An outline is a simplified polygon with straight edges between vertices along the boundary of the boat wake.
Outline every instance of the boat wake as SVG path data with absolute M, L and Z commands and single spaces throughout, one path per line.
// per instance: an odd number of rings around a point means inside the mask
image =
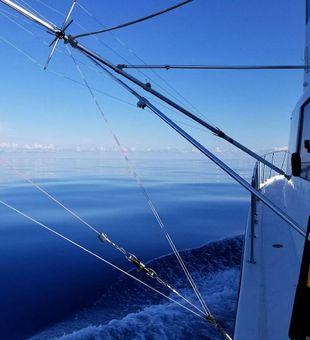
M 108 291 L 104 292 L 102 296 L 93 307 L 80 312 L 72 319 L 56 325 L 32 338 L 33 339 L 129 339 L 221 339 L 217 331 L 202 319 L 182 308 L 170 301 L 165 299 L 127 277 L 123 276 Z M 181 255 L 212 312 L 229 333 L 233 333 L 236 306 L 242 253 L 242 237 L 237 237 L 213 242 L 199 248 L 182 251 Z M 148 263 L 158 274 L 199 307 L 198 302 L 179 267 L 175 255 L 168 255 L 153 260 Z M 145 277 L 135 272 L 132 273 L 145 280 Z M 154 285 L 153 280 L 149 279 L 148 283 Z

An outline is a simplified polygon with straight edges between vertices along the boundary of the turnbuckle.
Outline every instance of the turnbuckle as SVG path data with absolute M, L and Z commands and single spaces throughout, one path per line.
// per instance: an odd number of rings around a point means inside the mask
M 141 261 L 134 255 L 130 254 L 127 258 L 129 262 L 130 262 L 136 266 L 138 270 L 143 272 L 149 276 L 153 278 L 157 277 L 157 275 L 155 271 L 153 269 L 149 268 Z

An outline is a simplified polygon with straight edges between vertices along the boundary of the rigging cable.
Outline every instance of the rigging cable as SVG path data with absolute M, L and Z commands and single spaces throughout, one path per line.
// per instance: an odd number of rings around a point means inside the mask
M 176 300 L 161 292 L 155 288 L 131 274 L 122 269 L 116 265 L 107 260 L 93 252 L 76 242 L 67 237 L 51 228 L 28 215 L 19 210 L 0 199 L 0 204 L 1 204 L 20 215 L 40 226 L 75 246 L 100 260 L 109 265 L 115 269 L 130 277 L 145 286 L 164 297 L 173 302 L 202 319 L 207 320 L 203 315 L 201 315 L 182 304 Z M 179 298 L 183 296 L 179 293 Z
M 84 74 L 79 66 L 76 61 L 70 49 L 66 46 L 69 53 L 71 53 L 72 59 L 77 69 L 77 70 L 85 84 L 97 108 L 104 120 L 117 145 L 125 160 L 127 166 L 130 172 L 134 178 L 147 202 L 147 203 L 166 238 L 176 257 L 187 278 L 195 293 L 200 303 L 207 314 L 211 314 L 206 304 L 190 274 L 174 243 L 169 234 L 157 210 L 139 177 L 135 170 L 131 164 L 127 154 L 126 153 L 119 140 L 112 129 L 107 118 L 90 86 Z
M 246 189 L 253 194 L 259 199 L 275 213 L 285 221 L 297 232 L 303 237 L 306 237 L 306 234 L 302 227 L 281 209 L 275 205 L 264 195 L 259 191 L 254 188 L 245 180 L 238 174 L 218 158 L 205 147 L 192 137 L 165 115 L 161 112 L 148 101 L 134 90 L 128 85 L 123 81 L 117 77 L 110 71 L 103 66 L 95 59 L 90 56 L 85 52 L 86 56 L 93 60 L 98 66 L 106 70 L 111 76 L 117 82 L 128 91 L 136 97 L 139 101 L 137 105 L 138 107 L 143 109 L 147 107 L 158 116 L 166 123 L 176 131 L 211 160 L 216 164 L 230 176 Z
M 184 96 L 178 91 L 166 80 L 163 77 L 153 70 L 150 71 L 163 82 L 168 87 L 178 95 L 182 100 L 179 99 L 169 91 L 160 84 L 146 74 L 140 70 L 137 71 L 144 76 L 172 97 L 181 103 L 186 106 L 185 102 L 188 104 L 187 107 L 191 107 L 197 114 L 212 124 L 216 125 L 208 118 Z M 109 32 L 118 43 L 126 48 L 129 52 L 146 65 L 146 62 L 133 51 L 126 43 L 116 36 L 114 32 Z M 110 50 L 116 55 L 128 64 L 129 61 L 109 45 L 101 40 L 96 36 L 92 36 L 93 40 L 94 39 L 102 45 Z M 183 115 L 174 109 L 164 104 L 157 100 L 153 100 L 156 104 L 160 105 L 166 109 L 191 121 L 191 119 Z M 77 6 L 81 8 L 93 21 L 103 25 L 99 20 L 82 5 L 77 1 Z M 55 8 L 47 4 L 41 0 L 34 0 L 47 8 L 53 11 L 59 15 L 65 18 L 65 15 Z M 210 131 L 202 129 L 197 126 L 192 125 L 178 121 L 180 123 L 193 128 L 201 131 L 205 133 L 212 134 Z M 85 27 L 76 21 L 75 22 L 76 25 L 86 32 L 88 31 Z M 80 60 L 79 64 L 83 64 Z M 58 52 L 63 52 L 59 49 Z M 63 55 L 68 56 L 68 53 Z
M 0 39 L 9 46 L 13 48 L 27 59 L 37 66 L 41 69 L 43 68 L 43 65 L 41 64 L 28 53 L 18 47 L 7 39 L 0 35 Z M 93 91 L 103 95 L 114 100 L 135 108 L 136 108 L 136 105 L 130 102 L 95 87 L 91 87 Z M 49 68 L 46 71 L 58 77 L 69 81 L 83 87 L 86 87 L 85 83 L 72 78 L 62 73 L 54 71 Z M 0 11 L 0 15 L 5 17 L 18 26 L 26 32 L 39 39 L 39 37 L 29 30 L 22 25 L 18 23 L 13 19 L 9 18 L 6 14 Z M 174 121 L 185 126 L 195 129 L 202 132 L 207 132 L 206 130 L 199 127 L 180 120 L 174 119 Z M 184 116 L 178 112 L 165 105 L 161 103 L 156 101 L 160 105 L 172 112 L 184 118 Z M 71 58 L 69 55 L 60 50 L 59 51 L 64 55 Z M 78 63 L 88 67 L 89 66 L 81 61 Z M 41 40 L 46 45 L 48 45 L 48 42 Z M 94 70 L 90 66 L 89 69 Z M 102 71 L 100 73 L 104 74 Z M 190 119 L 187 120 L 191 121 Z
M 106 233 L 100 232 L 76 213 L 72 210 L 67 207 L 44 189 L 29 178 L 16 169 L 10 164 L 8 162 L 2 161 L 2 163 L 6 164 L 9 168 L 15 172 L 17 176 L 21 178 L 30 184 L 46 196 L 57 204 L 87 227 L 96 233 L 98 237 L 101 242 L 106 242 L 113 246 L 117 250 L 121 252 L 126 258 L 130 262 L 135 265 L 138 270 L 143 272 L 149 277 L 156 280 L 160 284 L 164 286 L 170 290 L 175 294 L 185 301 L 199 312 L 204 315 L 206 314 L 186 298 L 183 296 L 174 288 L 168 283 L 159 277 L 157 273 L 153 269 L 148 267 L 136 256 L 126 250 L 120 246 L 110 239 Z
M 171 96 L 171 97 L 175 99 L 184 106 L 190 108 L 196 112 L 198 116 L 202 117 L 210 123 L 210 124 L 215 125 L 212 121 L 195 106 L 183 95 L 164 78 L 157 72 L 152 69 L 151 68 L 151 72 L 159 79 L 177 95 L 181 98 L 181 100 L 157 82 L 155 81 L 139 69 L 138 68 L 138 72 L 147 78 L 148 78 L 156 85 Z M 137 59 L 144 64 L 147 65 L 146 61 L 145 61 L 126 43 L 117 36 L 114 32 L 110 32 L 113 38 L 121 45 L 131 54 Z M 90 17 L 91 17 L 93 21 L 103 26 L 103 24 L 101 21 L 82 5 L 78 1 L 77 6 L 79 7 Z M 111 50 L 128 64 L 125 58 L 116 51 L 110 47 L 110 46 L 103 42 L 95 36 L 91 36 L 94 38 L 100 43 Z M 175 113 L 180 113 L 163 104 L 156 100 L 153 101 Z M 41 3 L 42 3 L 42 0 L 35 0 Z M 81 27 L 82 29 L 86 30 L 85 28 Z
M 102 234 L 87 222 L 71 210 L 65 206 L 59 201 L 51 195 L 38 185 L 28 178 L 24 176 L 15 169 L 11 167 L 22 178 L 27 181 L 63 208 L 72 215 L 89 228 L 91 229 L 99 235 Z M 1 39 L 22 54 L 28 59 L 35 64 L 37 64 L 41 67 L 42 65 L 38 64 L 38 62 L 28 54 L 20 49 L 16 46 L 4 38 L 0 36 L 0 40 Z M 171 290 L 176 294 L 179 295 L 177 291 L 164 281 L 157 276 L 156 272 L 154 276 L 153 276 L 157 281 Z M 160 221 L 162 227 L 164 227 L 163 223 L 160 218 L 154 206 L 148 196 L 148 202 L 152 207 L 152 211 L 158 221 Z M 129 163 L 129 167 L 133 173 L 137 176 L 136 180 L 141 184 L 145 194 L 147 194 L 142 184 L 134 170 Z M 140 261 L 136 262 L 138 260 L 134 255 L 131 262 L 134 264 L 140 264 L 140 269 L 144 264 Z M 112 245 L 118 250 L 124 249 L 118 246 L 112 241 L 108 238 L 105 240 Z M 178 253 L 178 252 L 171 239 L 169 234 L 167 233 L 166 237 L 172 242 L 172 249 Z M 115 137 L 117 142 L 120 149 L 125 156 L 124 151 L 116 136 Z M 186 276 L 190 275 L 184 263 L 185 266 L 181 265 L 185 273 L 188 273 Z M 181 297 L 187 302 L 197 309 L 198 308 L 185 298 Z M 179 255 L 177 258 L 182 263 L 183 261 Z M 195 284 L 191 279 L 192 282 L 197 289 Z M 128 162 L 130 161 L 126 155 Z M 131 253 L 125 252 L 129 255 Z M 198 311 L 202 312 L 199 308 Z M 87 86 L 89 90 L 91 88 Z
M 131 21 L 115 26 L 96 31 L 80 34 L 75 36 L 74 39 L 81 38 L 79 37 L 84 37 L 101 33 L 103 33 L 111 31 L 139 23 L 143 21 L 145 21 L 173 10 L 185 5 L 193 1 L 194 0 L 187 0 L 180 3 L 160 11 L 146 16 L 135 20 Z

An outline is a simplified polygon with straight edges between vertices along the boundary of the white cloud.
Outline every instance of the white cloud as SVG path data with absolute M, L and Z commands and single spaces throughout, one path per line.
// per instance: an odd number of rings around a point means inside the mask
M 51 151 L 55 150 L 55 146 L 52 144 L 41 144 L 37 143 L 31 144 L 21 144 L 13 143 L 1 142 L 0 145 L 0 150 L 9 151 L 28 151 L 32 150 L 39 151 Z
M 288 147 L 286 146 L 283 146 L 279 147 L 274 147 L 273 150 L 276 151 L 287 151 L 288 149 Z

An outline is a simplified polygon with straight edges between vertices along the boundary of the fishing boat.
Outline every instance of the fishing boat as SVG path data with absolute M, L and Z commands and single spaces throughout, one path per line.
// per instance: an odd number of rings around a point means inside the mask
M 251 205 L 245 237 L 243 259 L 235 329 L 233 337 L 212 312 L 198 288 L 180 253 L 176 247 L 148 193 L 135 170 L 130 164 L 117 136 L 112 132 L 113 136 L 118 147 L 123 154 L 128 166 L 188 281 L 195 294 L 199 307 L 146 263 L 113 240 L 104 232 L 98 230 L 29 178 L 21 175 L 28 182 L 97 234 L 98 241 L 108 244 L 123 255 L 140 273 L 139 278 L 128 272 L 50 227 L 2 200 L 0 202 L 4 206 L 45 229 L 86 253 L 109 265 L 182 308 L 204 320 L 209 327 L 213 327 L 216 335 L 226 339 L 307 339 L 310 335 L 310 326 L 308 308 L 310 304 L 310 230 L 309 213 L 310 203 L 306 200 L 309 194 L 310 162 L 310 76 L 308 68 L 308 46 L 310 46 L 310 25 L 308 18 L 310 5 L 307 0 L 305 65 L 297 66 L 221 66 L 195 65 L 143 65 L 115 64 L 80 42 L 81 38 L 95 35 L 133 25 L 166 13 L 188 4 L 192 1 L 185 1 L 156 13 L 119 25 L 101 30 L 73 35 L 68 34 L 77 0 L 74 1 L 65 18 L 63 25 L 59 27 L 32 10 L 10 0 L 0 0 L 1 3 L 42 27 L 52 36 L 51 50 L 44 68 L 48 68 L 59 43 L 63 42 L 66 46 L 68 53 L 81 77 L 81 80 L 105 121 L 105 115 L 95 94 L 72 51 L 76 51 L 82 55 L 117 84 L 136 98 L 138 108 L 152 112 L 244 188 L 251 193 Z M 143 82 L 126 70 L 144 68 L 159 69 L 305 69 L 304 92 L 292 115 L 291 126 L 291 134 L 288 151 L 261 156 L 212 124 L 157 90 L 150 82 Z M 148 94 L 172 108 L 256 160 L 252 181 L 249 183 L 207 148 L 170 118 L 140 91 Z M 142 280 L 143 276 L 149 281 Z

